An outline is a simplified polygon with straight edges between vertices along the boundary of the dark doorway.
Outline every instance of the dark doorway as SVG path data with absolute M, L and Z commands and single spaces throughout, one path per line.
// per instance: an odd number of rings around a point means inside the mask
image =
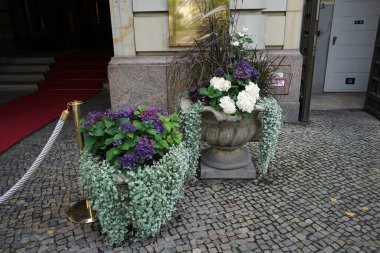
M 112 49 L 112 36 L 110 12 L 108 1 L 102 0 L 13 0 L 9 2 L 11 7 L 12 21 L 12 28 L 14 36 L 15 49 L 22 50 L 54 51 L 69 50 L 102 49 Z

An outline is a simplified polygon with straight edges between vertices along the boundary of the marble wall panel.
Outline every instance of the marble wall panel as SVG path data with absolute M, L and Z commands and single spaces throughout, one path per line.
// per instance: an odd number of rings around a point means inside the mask
M 149 12 L 164 11 L 168 11 L 168 0 L 133 0 L 133 11 L 136 12 Z
M 162 56 L 152 56 L 144 57 L 141 56 L 137 57 L 113 57 L 108 67 L 109 82 L 112 107 L 117 108 L 128 105 L 137 105 L 147 103 L 167 108 L 169 98 L 173 97 L 173 91 L 168 90 L 167 83 L 167 69 L 172 57 Z M 290 70 L 292 76 L 288 95 L 276 95 L 284 111 L 285 119 L 286 122 L 297 122 L 299 110 L 299 98 L 302 64 L 302 57 L 297 50 L 273 50 L 269 52 L 269 57 L 273 58 L 285 56 L 285 58 L 281 65 Z
M 115 57 L 114 56 L 108 66 L 108 70 L 111 102 L 113 108 L 117 108 L 134 105 L 147 104 L 158 106 L 165 108 L 167 107 L 167 79 L 166 75 L 167 63 L 168 62 L 167 57 Z
M 300 103 L 298 102 L 282 102 L 280 101 L 279 103 L 281 107 L 283 112 L 283 116 L 284 122 L 291 123 L 297 123 L 299 119 L 300 105 Z
M 238 9 L 246 10 L 259 9 L 264 9 L 269 8 L 268 12 L 269 11 L 279 11 L 286 10 L 286 0 L 243 0 L 245 1 L 239 0 L 235 3 L 235 0 L 230 0 L 230 4 L 231 8 L 235 7 Z M 133 0 L 133 12 L 157 12 L 168 11 L 168 0 Z
M 301 11 L 303 10 L 304 0 L 288 0 L 287 3 L 287 10 L 290 11 Z
M 174 50 L 169 47 L 169 23 L 167 14 L 165 14 L 158 16 L 138 16 L 134 18 L 134 23 L 136 47 L 136 52 L 153 52 L 151 51 L 159 52 L 169 51 Z M 244 27 L 249 29 L 248 33 L 253 35 L 253 41 L 252 46 L 261 49 L 265 47 L 266 18 L 266 16 L 254 11 L 245 11 L 240 13 L 240 15 L 237 27 L 240 31 Z
M 251 46 L 256 48 L 261 49 L 265 48 L 265 41 L 266 25 L 266 21 L 267 17 L 266 16 L 261 14 L 261 12 L 253 11 L 245 11 L 240 13 L 239 19 L 237 25 L 237 30 L 241 30 L 244 28 L 242 27 L 248 28 L 248 32 L 247 33 L 252 36 L 253 40 L 253 42 Z
M 169 44 L 169 22 L 168 15 L 163 15 L 161 16 L 150 16 L 135 17 L 134 19 L 136 42 L 136 51 L 140 52 L 143 51 L 147 52 L 148 51 L 170 51 Z
M 266 46 L 282 46 L 284 43 L 285 18 L 285 16 L 267 16 L 266 29 L 266 36 L 265 34 L 266 39 L 265 42 Z
M 292 1 L 294 0 L 267 0 L 267 7 L 262 11 L 269 12 L 273 12 L 286 11 L 287 7 L 287 2 Z
M 286 13 L 286 19 L 285 34 L 284 45 L 284 49 L 299 49 L 300 43 L 301 32 L 302 20 L 302 11 L 294 11 L 296 12 L 291 11 Z
M 267 8 L 267 4 L 268 0 L 230 0 L 230 4 L 231 8 L 235 7 L 236 5 L 236 9 L 252 10 L 253 9 L 263 9 Z
M 110 6 L 111 20 L 113 41 L 114 55 L 117 56 L 131 56 L 136 55 L 135 46 L 135 38 L 134 24 L 133 26 L 134 21 L 132 9 L 132 0 L 109 0 Z
M 273 59 L 276 58 L 280 59 L 284 56 L 284 60 L 281 62 L 281 66 L 284 66 L 284 69 L 288 69 L 290 71 L 291 75 L 289 90 L 289 94 L 285 95 L 276 95 L 276 98 L 280 101 L 284 103 L 289 102 L 298 102 L 299 100 L 300 85 L 301 83 L 302 63 L 303 59 L 301 54 L 300 54 L 299 50 L 270 50 L 269 53 L 269 57 Z

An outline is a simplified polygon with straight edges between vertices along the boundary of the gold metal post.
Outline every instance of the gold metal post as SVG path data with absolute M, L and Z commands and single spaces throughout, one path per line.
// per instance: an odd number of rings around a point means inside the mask
M 89 194 L 86 194 L 86 199 L 80 201 L 76 203 L 70 207 L 67 213 L 68 217 L 72 222 L 77 223 L 91 223 L 97 221 L 98 219 L 94 210 L 92 210 L 91 205 Z M 67 104 L 69 109 L 70 106 L 73 111 L 74 126 L 76 134 L 76 138 L 79 151 L 81 151 L 84 147 L 84 139 L 83 134 L 79 132 L 80 106 L 83 102 L 75 100 Z
M 79 123 L 81 115 L 80 112 L 80 105 L 84 102 L 75 100 L 71 102 L 67 105 L 71 106 L 73 112 L 74 126 L 76 133 L 76 138 L 79 151 L 83 150 L 84 146 L 84 139 L 83 134 L 78 131 L 80 123 L 79 125 Z

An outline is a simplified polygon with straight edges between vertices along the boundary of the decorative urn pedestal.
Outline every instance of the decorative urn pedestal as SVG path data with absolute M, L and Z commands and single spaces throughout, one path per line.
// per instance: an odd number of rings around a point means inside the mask
M 208 179 L 252 179 L 256 177 L 256 171 L 250 153 L 246 150 L 242 148 L 247 142 L 254 140 L 261 134 L 261 119 L 260 112 L 264 111 L 262 107 L 256 106 L 250 117 L 244 118 L 237 116 L 233 116 L 220 112 L 209 106 L 205 106 L 202 112 L 202 140 L 207 142 L 211 147 L 201 152 L 201 178 Z

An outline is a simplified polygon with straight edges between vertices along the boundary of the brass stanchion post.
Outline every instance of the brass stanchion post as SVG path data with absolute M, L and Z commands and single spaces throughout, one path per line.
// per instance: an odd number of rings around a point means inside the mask
M 86 199 L 80 201 L 76 203 L 70 207 L 67 213 L 68 217 L 72 222 L 79 223 L 91 223 L 97 221 L 98 219 L 94 210 L 92 210 L 90 200 L 88 192 L 86 195 Z M 80 152 L 84 147 L 84 141 L 83 134 L 79 132 L 78 127 L 79 129 L 80 111 L 80 106 L 83 102 L 75 100 L 67 104 L 69 108 L 71 106 L 73 113 L 74 124 L 77 143 Z

